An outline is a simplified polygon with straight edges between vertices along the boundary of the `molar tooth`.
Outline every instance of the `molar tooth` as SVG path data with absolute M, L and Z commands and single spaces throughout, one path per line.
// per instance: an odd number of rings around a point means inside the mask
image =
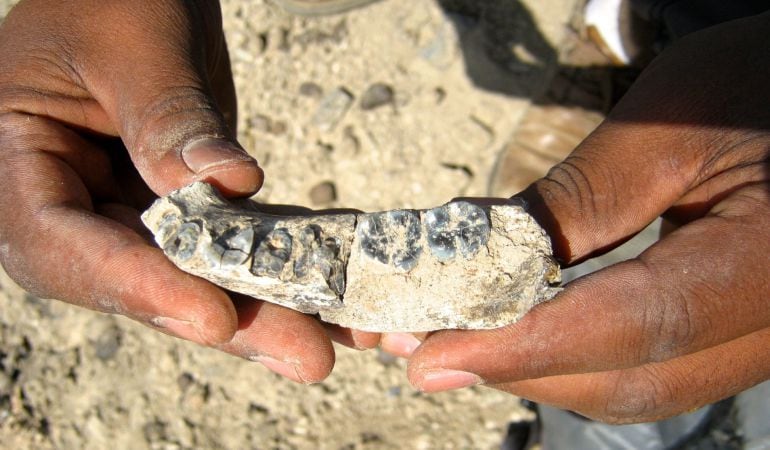
M 168 246 L 172 239 L 175 239 L 181 223 L 177 215 L 173 214 L 168 214 L 163 217 L 158 227 L 158 231 L 156 234 L 156 240 L 163 249 Z
M 240 265 L 246 262 L 250 255 L 240 250 L 229 249 L 224 251 L 221 258 L 221 264 L 224 266 L 235 266 Z
M 488 241 L 490 233 L 490 224 L 485 212 L 481 207 L 467 202 L 454 202 L 425 212 L 425 223 L 428 245 L 434 257 L 442 262 L 448 262 L 455 258 L 458 248 L 464 259 L 471 259 Z
M 454 214 L 460 219 L 457 224 L 457 236 L 456 240 L 461 253 L 466 258 L 470 259 L 488 242 L 491 230 L 489 220 L 485 212 L 479 206 L 466 202 L 456 202 L 449 205 Z
M 170 239 L 168 242 L 168 249 L 164 247 L 164 250 L 174 254 L 181 262 L 192 258 L 195 253 L 200 235 L 201 231 L 201 227 L 197 223 L 191 222 L 184 222 L 179 228 L 174 239 Z
M 259 276 L 279 277 L 283 271 L 283 268 L 290 259 L 292 248 L 292 238 L 287 229 L 276 229 L 268 233 L 257 249 L 254 255 L 254 260 L 252 264 L 252 273 Z
M 407 272 L 414 268 L 417 264 L 422 251 L 422 246 L 420 242 L 421 232 L 421 227 L 418 214 L 414 211 L 404 210 L 394 210 L 394 211 L 366 214 L 360 221 L 356 231 L 362 249 L 365 254 L 383 264 L 389 264 Z
M 425 215 L 425 221 L 427 241 L 432 254 L 441 262 L 446 262 L 452 260 L 456 254 L 455 236 L 452 230 L 450 230 L 450 218 L 449 213 L 446 207 L 439 207 L 427 211 Z
M 248 227 L 239 231 L 233 236 L 226 240 L 228 248 L 232 250 L 237 250 L 248 255 L 251 253 L 255 239 L 255 232 L 253 227 Z

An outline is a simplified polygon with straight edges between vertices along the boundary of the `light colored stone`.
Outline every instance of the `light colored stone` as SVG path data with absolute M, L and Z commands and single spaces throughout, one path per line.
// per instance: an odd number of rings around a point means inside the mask
M 533 306 L 556 295 L 560 269 L 551 256 L 550 242 L 545 233 L 520 205 L 510 204 L 483 207 L 465 202 L 455 202 L 429 210 L 398 210 L 374 213 L 319 215 L 283 217 L 259 213 L 251 201 L 232 203 L 225 200 L 208 184 L 196 183 L 158 200 L 142 217 L 169 258 L 183 270 L 211 281 L 225 288 L 307 313 L 318 314 L 325 321 L 356 329 L 382 332 L 496 328 L 516 321 Z
M 323 98 L 312 119 L 312 124 L 316 126 L 319 130 L 326 131 L 331 131 L 340 123 L 353 103 L 353 96 L 349 91 L 341 87 L 332 91 Z

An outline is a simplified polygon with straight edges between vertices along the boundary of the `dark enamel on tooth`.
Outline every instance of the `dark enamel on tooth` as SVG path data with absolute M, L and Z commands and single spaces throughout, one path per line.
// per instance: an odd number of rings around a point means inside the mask
M 387 212 L 367 214 L 362 217 L 356 230 L 364 254 L 384 264 L 390 264 L 408 272 L 415 267 L 422 252 L 422 246 L 420 242 L 421 234 L 421 226 L 418 213 L 414 211 L 402 210 L 396 210 Z
M 185 261 L 193 257 L 197 246 L 201 231 L 201 227 L 197 223 L 191 222 L 185 222 L 179 226 L 175 233 L 170 234 L 166 240 L 163 248 L 166 253 L 174 255 L 181 261 Z
M 447 262 L 455 258 L 458 248 L 463 258 L 470 259 L 488 242 L 490 233 L 490 224 L 487 216 L 483 209 L 476 205 L 465 202 L 454 202 L 425 212 L 425 222 L 427 241 L 433 256 L 442 262 Z
M 284 267 L 291 257 L 292 247 L 292 238 L 286 229 L 275 229 L 267 234 L 260 244 L 255 252 L 251 270 L 255 275 L 262 276 L 279 277 L 282 272 Z
M 338 239 L 330 237 L 322 239 L 323 231 L 318 225 L 309 225 L 300 232 L 300 240 L 302 247 L 302 252 L 295 262 L 294 267 L 294 273 L 299 278 L 305 278 L 312 268 L 317 269 L 330 288 L 337 294 L 343 294 L 345 289 L 345 282 L 344 265 L 339 256 L 341 246 Z

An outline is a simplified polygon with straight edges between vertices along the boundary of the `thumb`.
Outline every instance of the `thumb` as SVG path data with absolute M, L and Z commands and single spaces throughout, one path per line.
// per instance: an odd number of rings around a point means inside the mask
M 531 203 L 533 213 L 552 236 L 556 254 L 564 262 L 571 263 L 617 245 L 663 213 L 678 222 L 687 222 L 702 216 L 714 205 L 742 184 L 756 182 L 766 176 L 766 147 L 763 143 L 768 123 L 766 85 L 768 70 L 756 61 L 767 61 L 767 46 L 756 43 L 756 37 L 768 29 L 770 15 L 765 14 L 730 22 L 689 35 L 663 53 L 648 66 L 607 119 L 568 159 L 553 168 L 545 178 L 534 183 L 521 195 Z M 735 83 L 735 73 L 747 74 Z
M 671 142 L 663 145 L 659 139 L 664 132 L 659 125 L 647 123 L 614 122 L 608 119 L 565 160 L 552 168 L 545 177 L 535 182 L 518 195 L 528 203 L 530 212 L 551 236 L 555 256 L 564 263 L 570 264 L 613 248 L 643 229 L 664 212 L 683 195 L 692 177 L 682 160 L 673 161 L 669 154 Z
M 188 2 L 167 0 L 153 3 L 153 8 L 137 8 L 130 2 L 112 2 L 112 8 L 100 8 L 95 13 L 105 16 L 100 23 L 122 23 L 115 33 L 100 37 L 101 45 L 89 52 L 90 64 L 84 81 L 116 127 L 138 171 L 148 185 L 156 194 L 161 195 L 195 181 L 205 181 L 215 185 L 226 195 L 241 196 L 253 194 L 262 186 L 263 174 L 257 163 L 236 141 L 219 106 L 224 101 L 216 96 L 211 85 L 211 78 L 222 79 L 221 73 L 230 73 L 228 56 L 222 31 L 220 14 L 217 2 Z

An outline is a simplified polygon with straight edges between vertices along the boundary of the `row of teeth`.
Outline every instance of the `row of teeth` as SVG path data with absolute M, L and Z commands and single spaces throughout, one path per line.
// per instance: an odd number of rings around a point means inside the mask
M 459 255 L 469 260 L 487 243 L 490 233 L 490 221 L 482 208 L 466 202 L 456 202 L 422 212 L 411 210 L 400 210 L 359 215 L 356 236 L 364 255 L 385 265 L 390 265 L 407 272 L 416 266 L 423 251 L 423 236 L 431 254 L 442 263 L 450 261 Z M 213 267 L 239 266 L 246 263 L 253 255 L 250 270 L 255 276 L 302 280 L 313 270 L 319 272 L 331 290 L 340 295 L 345 291 L 345 262 L 347 258 L 337 237 L 325 237 L 320 225 L 307 225 L 294 238 L 286 228 L 277 228 L 261 233 L 253 227 L 230 229 L 213 238 L 212 244 L 201 249 L 202 256 Z M 165 252 L 181 261 L 189 260 L 197 252 L 202 225 L 194 221 L 182 222 L 176 215 L 168 215 L 159 228 L 158 240 Z M 299 246 L 294 264 L 290 264 L 295 246 Z

